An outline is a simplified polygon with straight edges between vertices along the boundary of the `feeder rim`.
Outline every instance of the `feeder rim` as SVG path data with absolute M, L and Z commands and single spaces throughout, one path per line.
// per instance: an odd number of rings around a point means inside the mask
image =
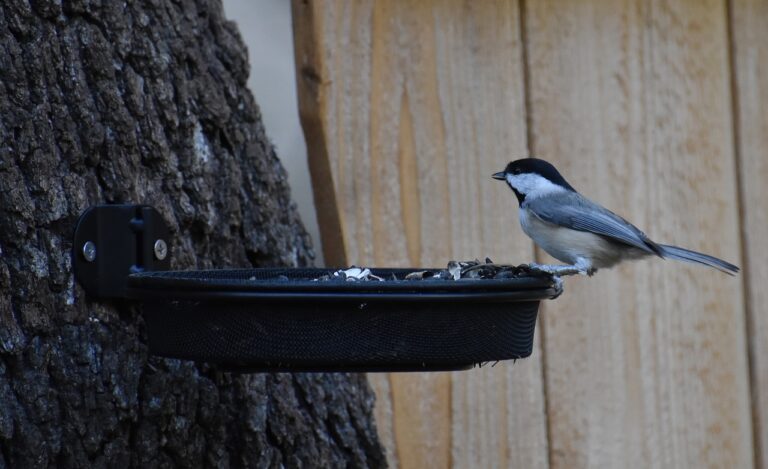
M 128 280 L 127 297 L 135 299 L 227 300 L 354 301 L 457 301 L 506 302 L 549 299 L 557 295 L 551 278 L 540 276 L 525 276 L 516 278 L 490 279 L 443 280 L 439 279 L 367 281 L 315 281 L 303 277 L 319 276 L 332 273 L 334 269 L 318 268 L 265 268 L 261 269 L 237 269 L 141 272 L 129 275 Z M 430 269 L 413 268 L 407 269 L 375 268 L 371 272 L 382 277 Z M 260 276 L 268 275 L 273 278 L 254 278 L 254 274 Z M 289 280 L 276 278 L 288 274 Z M 289 278 L 300 273 L 303 278 Z

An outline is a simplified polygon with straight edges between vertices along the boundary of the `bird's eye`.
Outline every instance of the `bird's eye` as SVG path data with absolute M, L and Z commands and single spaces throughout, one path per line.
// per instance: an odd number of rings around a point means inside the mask
M 517 175 L 521 173 L 521 170 L 518 168 L 516 168 L 512 170 L 512 174 L 515 175 Z

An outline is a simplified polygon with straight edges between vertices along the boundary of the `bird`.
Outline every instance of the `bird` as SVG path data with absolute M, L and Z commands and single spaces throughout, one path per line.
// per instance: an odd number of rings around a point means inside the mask
M 607 269 L 623 261 L 639 259 L 653 256 L 698 264 L 714 268 L 732 276 L 739 272 L 738 266 L 709 255 L 675 246 L 655 243 L 642 231 L 620 216 L 583 196 L 572 187 L 554 166 L 545 160 L 534 158 L 523 158 L 509 163 L 505 169 L 492 175 L 494 179 L 505 181 L 514 193 L 519 203 L 519 220 L 523 231 L 543 250 L 566 265 L 529 264 L 529 268 L 557 276 L 580 274 L 592 276 L 599 269 Z

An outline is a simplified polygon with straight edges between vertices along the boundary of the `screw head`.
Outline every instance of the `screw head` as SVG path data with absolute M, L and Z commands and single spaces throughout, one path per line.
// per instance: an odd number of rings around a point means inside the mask
M 93 262 L 96 258 L 96 244 L 91 241 L 86 241 L 82 248 L 82 253 L 84 257 L 87 262 Z
M 154 251 L 155 257 L 159 260 L 164 260 L 167 256 L 168 252 L 168 248 L 166 242 L 162 239 L 157 239 L 154 244 Z

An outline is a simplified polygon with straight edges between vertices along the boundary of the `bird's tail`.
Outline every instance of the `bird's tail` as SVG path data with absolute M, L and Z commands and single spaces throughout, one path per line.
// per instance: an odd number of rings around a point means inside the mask
M 661 257 L 668 258 L 688 262 L 700 264 L 715 268 L 729 275 L 734 275 L 740 271 L 739 267 L 717 258 L 701 253 L 670 245 L 657 245 L 661 250 Z

